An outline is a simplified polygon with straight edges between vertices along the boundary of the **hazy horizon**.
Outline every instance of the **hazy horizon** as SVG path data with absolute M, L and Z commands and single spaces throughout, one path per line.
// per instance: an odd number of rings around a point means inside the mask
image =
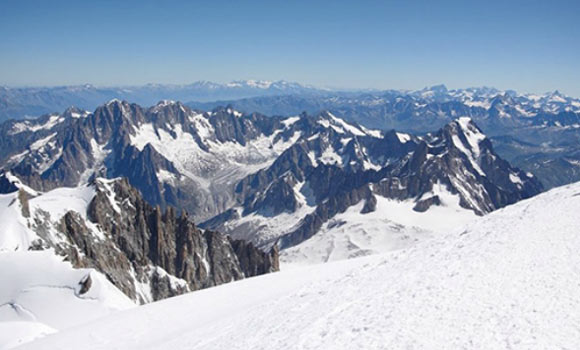
M 496 86 L 449 86 L 445 83 L 441 83 L 409 89 L 404 89 L 393 87 L 383 89 L 377 88 L 363 88 L 343 87 L 321 86 L 306 84 L 297 81 L 258 79 L 248 79 L 246 80 L 212 81 L 206 80 L 200 80 L 183 83 L 158 83 L 152 82 L 141 84 L 113 85 L 85 83 L 78 84 L 50 85 L 0 85 L 2 87 L 13 89 L 24 89 L 28 88 L 37 89 L 41 89 L 77 87 L 90 86 L 97 89 L 118 88 L 139 88 L 149 86 L 184 86 L 191 85 L 202 82 L 214 83 L 224 85 L 230 83 L 244 81 L 256 81 L 276 83 L 282 81 L 289 83 L 296 83 L 303 86 L 323 90 L 327 90 L 330 92 L 363 92 L 367 91 L 372 92 L 382 92 L 392 90 L 404 92 L 412 92 L 443 85 L 449 90 L 473 89 L 484 88 L 496 89 L 503 92 L 508 91 L 514 91 L 520 94 L 547 94 L 557 92 L 572 97 L 576 97 L 578 95 L 568 94 L 559 89 L 540 91 L 528 91 L 509 88 L 500 88 Z

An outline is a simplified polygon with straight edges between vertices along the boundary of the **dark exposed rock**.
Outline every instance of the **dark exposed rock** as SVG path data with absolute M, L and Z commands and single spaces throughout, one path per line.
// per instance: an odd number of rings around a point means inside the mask
M 94 177 L 127 177 L 132 186 L 136 187 L 150 204 L 159 205 L 162 209 L 171 206 L 190 212 L 195 219 L 208 218 L 224 210 L 234 196 L 228 185 L 227 193 L 214 193 L 221 190 L 203 191 L 200 184 L 189 176 L 180 173 L 176 166 L 149 143 L 136 147 L 132 141 L 139 129 L 145 125 L 153 128 L 156 135 L 165 134 L 178 137 L 174 126 L 178 126 L 185 135 L 192 138 L 201 150 L 208 151 L 208 143 L 203 141 L 195 116 L 203 114 L 192 110 L 180 103 L 161 103 L 148 109 L 123 101 L 113 100 L 81 118 L 72 118 L 67 114 L 45 116 L 35 121 L 27 121 L 27 126 L 14 129 L 16 124 L 12 122 L 0 126 L 0 139 L 5 138 L 6 149 L 0 149 L 0 163 L 3 169 L 9 170 L 29 186 L 41 192 L 63 186 L 74 187 Z M 295 133 L 291 129 L 281 132 L 281 118 L 272 118 L 258 114 L 247 114 L 242 116 L 229 108 L 219 108 L 202 116 L 204 126 L 213 131 L 209 139 L 214 143 L 233 143 L 243 146 L 256 137 L 270 136 L 276 131 L 274 142 L 287 139 Z M 48 130 L 41 128 L 51 118 L 56 118 L 60 121 Z M 164 181 L 158 176 L 162 172 L 174 177 L 175 181 Z M 195 173 L 198 178 L 209 176 L 203 172 L 216 170 L 211 168 Z M 36 147 L 30 148 L 36 142 L 40 142 Z M 0 181 L 0 191 L 4 187 Z M 30 131 L 40 129 L 38 133 Z
M 252 212 L 258 212 L 265 217 L 275 216 L 283 212 L 293 212 L 297 209 L 299 205 L 294 195 L 294 190 L 293 188 L 297 182 L 290 172 L 288 175 L 275 180 L 263 193 L 261 192 L 256 193 L 248 197 L 245 202 L 243 215 L 246 215 Z
M 189 291 L 187 287 L 183 285 L 177 285 L 172 282 L 170 276 L 161 274 L 155 269 L 151 275 L 150 281 L 151 289 L 153 300 L 160 300 L 166 298 L 176 296 L 185 293 Z
M 261 275 L 269 272 L 270 271 L 279 271 L 278 256 L 278 248 L 275 244 L 271 249 L 269 254 L 255 248 L 252 243 L 242 240 L 230 240 L 233 249 L 240 263 L 240 266 L 242 270 L 247 277 Z
M 22 216 L 26 218 L 30 218 L 30 211 L 29 202 L 28 200 L 29 196 L 23 189 L 19 189 L 18 192 L 18 198 L 21 205 Z
M 88 292 L 90 289 L 92 285 L 92 280 L 90 274 L 87 274 L 79 283 L 80 286 L 79 295 L 82 295 Z
M 233 240 L 217 232 L 199 230 L 184 213 L 177 215 L 174 208 L 169 207 L 164 211 L 158 206 L 154 207 L 148 204 L 134 187 L 130 186 L 127 179 L 108 180 L 96 179 L 93 184 L 97 192 L 87 208 L 87 222 L 81 214 L 71 211 L 65 214 L 58 223 L 57 230 L 63 234 L 67 241 L 55 244 L 56 253 L 64 256 L 77 268 L 94 268 L 103 273 L 109 280 L 129 297 L 141 303 L 165 298 L 191 291 L 278 270 L 277 253 L 264 253 L 249 243 Z M 41 237 L 48 237 L 47 233 L 42 233 L 44 225 L 38 224 L 33 227 Z
M 15 183 L 9 180 L 5 173 L 1 172 L 0 175 L 0 193 L 11 193 L 19 190 Z
M 361 211 L 361 215 L 362 214 L 373 212 L 376 210 L 377 199 L 376 198 L 374 195 L 370 195 L 365 201 L 365 203 Z
M 302 221 L 300 226 L 295 230 L 281 237 L 279 244 L 282 249 L 296 245 L 312 237 L 322 226 L 322 224 L 337 214 L 346 211 L 346 209 L 362 200 L 370 200 L 373 195 L 371 190 L 367 184 L 359 188 L 348 191 L 342 192 L 330 198 L 319 205 L 313 213 L 306 216 Z
M 437 132 L 420 138 L 390 132 L 381 137 L 350 136 L 348 143 L 344 143 L 344 134 L 333 135 L 333 131 L 318 130 L 319 136 L 301 141 L 288 149 L 269 167 L 247 177 L 238 183 L 237 188 L 244 216 L 255 213 L 267 218 L 283 212 L 294 213 L 299 206 L 294 188 L 297 183 L 306 183 L 313 194 L 315 209 L 301 219 L 290 232 L 285 232 L 279 240 L 274 238 L 260 244 L 265 248 L 270 247 L 276 241 L 282 249 L 298 244 L 311 237 L 331 218 L 363 200 L 362 214 L 375 211 L 378 196 L 400 201 L 415 200 L 415 211 L 424 212 L 434 205 L 441 205 L 441 199 L 435 194 L 434 190 L 445 190 L 459 197 L 460 206 L 482 215 L 540 192 L 543 188 L 536 178 L 512 166 L 494 153 L 491 143 L 469 119 L 463 119 L 449 124 Z M 237 215 L 222 215 L 203 223 L 204 227 L 230 228 L 229 234 L 236 235 L 236 228 L 222 224 L 230 220 L 235 222 Z M 325 149 L 331 149 L 340 159 L 336 165 L 319 161 Z M 250 235 L 244 230 L 243 238 Z
M 439 196 L 434 196 L 426 199 L 421 200 L 417 202 L 413 208 L 413 210 L 417 211 L 418 212 L 424 212 L 428 210 L 432 205 L 441 205 L 441 202 Z

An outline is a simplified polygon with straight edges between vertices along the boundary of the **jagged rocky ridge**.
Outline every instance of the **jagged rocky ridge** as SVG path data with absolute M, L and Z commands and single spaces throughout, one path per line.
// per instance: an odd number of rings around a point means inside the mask
M 469 116 L 493 140 L 497 153 L 514 165 L 535 173 L 547 188 L 558 186 L 580 180 L 580 100 L 555 91 L 544 94 L 523 94 L 512 91 L 502 91 L 492 88 L 472 88 L 448 90 L 443 84 L 416 91 L 394 90 L 344 94 L 335 93 L 327 96 L 264 96 L 246 99 L 205 103 L 187 103 L 194 108 L 210 109 L 216 106 L 230 104 L 240 111 L 253 111 L 269 114 L 293 115 L 304 111 L 315 113 L 321 110 L 328 110 L 345 120 L 355 122 L 370 128 L 391 129 L 414 133 L 428 132 L 444 126 L 458 117 Z
M 97 178 L 89 185 L 71 189 L 59 189 L 43 194 L 35 193 L 18 182 L 9 174 L 4 174 L 2 183 L 10 183 L 15 187 L 21 187 L 18 198 L 22 209 L 22 217 L 32 234 L 28 247 L 18 244 L 13 249 L 51 250 L 70 261 L 75 268 L 93 268 L 101 272 L 126 295 L 138 303 L 145 303 L 184 293 L 278 270 L 278 258 L 276 249 L 266 253 L 250 243 L 236 240 L 214 231 L 198 229 L 185 212 L 178 213 L 172 206 L 165 210 L 149 205 L 125 178 L 108 180 Z M 35 198 L 34 204 L 29 206 L 29 197 Z M 83 287 L 90 288 L 90 280 Z
M 5 170 L 9 170 L 29 186 L 43 191 L 62 186 L 76 186 L 87 182 L 96 175 L 110 178 L 124 176 L 137 188 L 150 203 L 165 206 L 170 205 L 187 210 L 197 219 L 212 216 L 231 204 L 232 199 L 228 188 L 232 186 L 232 182 L 268 164 L 284 149 L 293 143 L 299 135 L 291 131 L 279 132 L 283 127 L 281 120 L 257 114 L 244 116 L 231 109 L 222 109 L 205 113 L 191 110 L 179 103 L 163 102 L 152 108 L 144 109 L 137 105 L 115 100 L 96 109 L 94 113 L 76 113 L 69 109 L 62 115 L 49 115 L 37 120 L 4 123 L 0 128 L 2 148 L 0 152 L 0 160 Z
M 495 153 L 491 143 L 470 118 L 459 118 L 435 133 L 418 136 L 392 131 L 383 132 L 348 123 L 326 111 L 314 116 L 303 114 L 291 117 L 269 117 L 257 113 L 243 114 L 229 107 L 203 112 L 192 110 L 178 102 L 164 101 L 149 109 L 115 99 L 91 113 L 68 109 L 63 115 L 50 115 L 37 120 L 4 123 L 1 127 L 4 147 L 0 152 L 4 167 L 33 189 L 45 191 L 60 186 L 78 186 L 98 176 L 112 177 L 123 176 L 143 194 L 145 200 L 162 208 L 172 206 L 190 212 L 194 221 L 205 221 L 202 226 L 228 233 L 233 237 L 249 240 L 267 250 L 277 242 L 283 247 L 291 247 L 311 237 L 330 219 L 361 202 L 366 202 L 360 214 L 374 212 L 378 197 L 402 201 L 413 201 L 416 212 L 428 211 L 430 207 L 447 205 L 435 188 L 458 198 L 460 207 L 481 215 L 536 194 L 543 188 L 533 175 L 512 167 Z
M 511 90 L 503 91 L 486 87 L 448 90 L 443 84 L 415 91 L 393 90 L 358 93 L 331 93 L 320 96 L 299 95 L 263 96 L 243 99 L 200 103 L 192 102 L 186 104 L 194 108 L 211 109 L 221 105 L 231 104 L 237 109 L 244 112 L 255 111 L 266 114 L 294 115 L 306 111 L 314 114 L 326 109 L 336 115 L 372 128 L 385 129 L 395 129 L 407 132 L 427 132 L 442 126 L 456 118 L 463 116 L 470 116 L 491 136 L 504 134 L 506 130 L 513 127 L 538 126 L 570 126 L 580 124 L 580 99 L 567 96 L 557 91 L 541 94 L 521 94 Z
M 470 116 L 494 142 L 497 153 L 514 165 L 536 174 L 547 189 L 580 180 L 580 146 L 580 99 L 567 96 L 557 91 L 540 94 L 520 93 L 511 90 L 503 91 L 487 87 L 459 89 L 447 89 L 443 84 L 414 91 L 398 90 L 376 91 L 336 91 L 322 90 L 287 82 L 241 81 L 222 84 L 203 82 L 179 86 L 153 85 L 127 88 L 96 88 L 90 85 L 49 88 L 10 88 L 0 87 L 0 119 L 11 117 L 16 118 L 36 116 L 49 112 L 61 111 L 72 105 L 92 110 L 105 101 L 115 98 L 125 99 L 147 106 L 166 98 L 184 101 L 215 101 L 202 103 L 196 102 L 186 103 L 191 107 L 209 111 L 217 107 L 232 104 L 237 110 L 248 113 L 257 112 L 268 115 L 296 115 L 304 111 L 314 115 L 323 110 L 327 110 L 340 117 L 368 127 L 385 130 L 392 129 L 414 133 L 428 132 L 441 127 L 459 117 Z M 551 171 L 554 166 L 558 172 Z
M 414 200 L 414 211 L 424 212 L 434 205 L 442 205 L 442 200 L 435 190 L 435 184 L 458 197 L 460 206 L 481 215 L 539 193 L 543 188 L 533 175 L 512 167 L 494 153 L 491 143 L 469 118 L 460 118 L 437 132 L 420 137 L 394 132 L 378 135 L 352 125 L 343 124 L 343 129 L 321 127 L 314 136 L 302 139 L 284 152 L 271 166 L 247 177 L 238 183 L 236 190 L 241 204 L 206 222 L 202 226 L 221 229 L 235 236 L 253 240 L 262 245 L 269 246 L 277 242 L 284 248 L 295 246 L 311 237 L 334 216 L 363 201 L 362 215 L 374 211 L 378 196 L 399 201 Z M 289 217 L 284 227 L 272 226 L 267 222 L 282 216 Z M 343 122 L 328 113 L 331 120 Z M 326 119 L 317 121 L 325 125 Z M 259 236 L 264 231 L 272 233 Z

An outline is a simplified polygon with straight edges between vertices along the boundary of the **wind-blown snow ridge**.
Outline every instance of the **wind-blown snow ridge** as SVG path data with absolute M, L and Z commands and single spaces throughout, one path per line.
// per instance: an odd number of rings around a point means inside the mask
M 548 192 L 497 211 L 462 229 L 402 251 L 281 272 L 202 291 L 119 313 L 78 328 L 47 337 L 27 345 L 22 349 L 108 349 L 112 347 L 127 349 L 253 349 L 430 348 L 441 349 L 476 348 L 480 349 L 577 348 L 580 332 L 575 318 L 580 312 L 580 254 L 580 224 L 576 215 L 580 209 L 580 183 Z

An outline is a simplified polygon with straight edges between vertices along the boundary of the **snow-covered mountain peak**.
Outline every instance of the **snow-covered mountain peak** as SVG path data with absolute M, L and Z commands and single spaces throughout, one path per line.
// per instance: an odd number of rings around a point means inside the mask
M 232 115 L 236 117 L 242 117 L 243 115 L 244 114 L 236 110 L 231 106 L 229 106 L 225 108 L 225 112 L 228 114 Z
M 260 251 L 250 245 L 245 245 L 245 251 L 237 251 L 234 245 L 243 243 L 226 239 L 218 233 L 204 233 L 198 230 L 185 214 L 177 215 L 175 209 L 169 208 L 164 211 L 145 202 L 137 190 L 132 187 L 126 178 L 105 179 L 96 177 L 90 184 L 72 188 L 60 187 L 32 197 L 22 190 L 0 195 L 0 255 L 6 252 L 27 252 L 31 250 L 50 250 L 52 254 L 66 257 L 76 268 L 91 266 L 102 272 L 125 294 L 136 302 L 143 303 L 173 295 L 269 271 L 277 262 L 276 258 Z M 241 266 L 237 260 L 228 259 L 234 254 L 255 254 L 265 265 L 260 268 L 262 272 L 246 270 L 255 264 Z M 189 253 L 176 251 L 176 240 L 183 246 L 189 246 Z M 216 253 L 220 258 L 220 266 L 213 266 Z M 211 242 L 213 251 L 208 253 L 207 246 Z M 195 250 L 199 260 L 191 260 Z M 155 246 L 150 246 L 150 239 L 157 242 Z M 165 259 L 164 255 L 172 255 L 173 259 Z
M 113 98 L 105 103 L 106 106 L 122 104 L 127 101 L 125 101 L 117 98 Z
M 486 139 L 486 135 L 480 130 L 470 117 L 461 117 L 447 125 L 443 130 L 447 137 L 451 137 L 454 144 L 458 147 L 467 148 L 479 156 L 479 144 Z
M 264 90 L 276 90 L 282 92 L 286 92 L 299 91 L 307 89 L 316 90 L 316 88 L 309 86 L 305 86 L 295 82 L 290 82 L 283 80 L 274 81 L 249 79 L 250 80 L 238 80 L 234 81 L 224 84 L 225 87 L 237 89 L 247 88 L 251 89 Z
M 115 98 L 109 101 L 104 105 L 97 108 L 97 110 L 102 109 L 106 110 L 110 115 L 113 119 L 118 117 L 130 120 L 134 122 L 134 119 L 132 115 L 131 110 L 132 105 L 128 101 Z M 120 113 L 115 112 L 120 110 Z
M 553 92 L 546 94 L 546 98 L 547 102 L 552 103 L 567 103 L 568 101 L 568 96 L 565 95 L 561 93 L 557 90 L 553 91 Z
M 426 87 L 419 91 L 421 96 L 428 98 L 436 97 L 437 95 L 441 95 L 447 93 L 448 91 L 447 87 L 443 84 L 437 84 L 439 85 L 429 86 L 431 87 Z
M 162 107 L 175 104 L 177 102 L 173 100 L 164 99 L 166 100 L 162 100 L 157 103 L 156 106 Z
M 478 145 L 482 140 L 486 138 L 485 134 L 484 134 L 470 117 L 459 117 L 456 121 L 452 122 L 459 126 L 460 129 L 467 138 L 470 145 Z
M 411 246 L 475 218 L 539 193 L 541 186 L 536 179 L 513 167 L 494 153 L 490 142 L 470 118 L 458 118 L 438 131 L 421 138 L 394 130 L 382 133 L 364 128 L 327 111 L 313 116 L 270 117 L 257 113 L 238 114 L 232 106 L 216 109 L 211 113 L 195 111 L 178 103 L 162 103 L 146 109 L 134 104 L 115 102 L 100 107 L 85 118 L 70 118 L 31 135 L 24 146 L 15 142 L 7 183 L 0 178 L 0 188 L 18 189 L 23 183 L 42 190 L 33 198 L 17 192 L 2 199 L 5 204 L 1 221 L 18 233 L 1 241 L 6 250 L 27 252 L 29 248 L 49 250 L 68 258 L 75 267 L 93 266 L 133 300 L 142 303 L 274 270 L 280 248 L 284 263 L 337 260 Z M 179 211 L 189 211 L 194 220 L 208 220 L 195 225 Z M 39 122 L 31 121 L 28 127 L 37 126 Z M 228 239 L 217 232 L 229 233 Z M 15 176 L 22 180 L 10 181 Z
M 65 121 L 65 117 L 61 116 L 56 113 L 50 113 L 52 114 L 45 115 L 36 119 L 19 121 L 13 123 L 10 129 L 9 134 L 14 135 L 22 133 L 31 133 L 47 131 L 52 129 L 60 125 Z
M 75 118 L 73 119 L 81 118 L 85 118 L 91 114 L 91 112 L 78 108 L 74 106 L 72 106 L 68 108 L 63 112 L 62 116 L 66 118 Z
M 160 118 L 162 118 L 166 115 L 174 116 L 175 114 L 179 114 L 190 115 L 194 114 L 192 110 L 178 101 L 168 100 L 161 100 L 155 105 L 150 108 L 149 111 L 155 114 Z
M 491 106 L 494 107 L 498 105 L 512 105 L 514 104 L 514 100 L 512 96 L 504 92 L 502 92 L 491 99 Z
M 255 240 L 257 244 L 269 246 L 278 240 L 283 249 L 293 249 L 311 240 L 319 241 L 327 248 L 317 247 L 312 253 L 313 259 L 328 257 L 329 251 L 346 249 L 348 256 L 365 253 L 364 244 L 353 244 L 348 248 L 343 246 L 346 242 L 339 242 L 336 228 L 346 224 L 339 220 L 343 212 L 352 210 L 349 221 L 360 222 L 353 218 L 361 214 L 380 213 L 381 208 L 390 208 L 401 213 L 408 210 L 418 223 L 439 210 L 465 213 L 465 218 L 478 214 L 482 215 L 502 206 L 502 201 L 515 198 L 528 190 L 537 194 L 539 184 L 535 179 L 526 177 L 518 169 L 512 168 L 495 154 L 484 134 L 469 118 L 462 118 L 452 122 L 438 132 L 421 139 L 411 135 L 394 131 L 376 135 L 324 111 L 315 118 L 303 119 L 315 123 L 297 143 L 284 151 L 272 165 L 242 179 L 235 188 L 240 197 L 236 205 L 202 225 L 227 232 L 236 237 Z M 297 184 L 310 190 L 309 206 L 298 205 L 300 195 L 295 188 Z M 303 259 L 306 255 L 297 252 L 289 259 Z M 368 229 L 365 225 L 360 234 L 373 236 Z M 336 252 L 330 255 L 337 257 L 345 254 Z M 405 202 L 396 209 L 396 201 Z
M 534 178 L 527 177 L 495 155 L 489 141 L 469 118 L 460 118 L 439 131 L 421 139 L 410 134 L 393 131 L 384 133 L 364 128 L 327 111 L 314 116 L 270 117 L 255 113 L 243 115 L 230 106 L 215 109 L 210 113 L 195 111 L 178 103 L 163 103 L 150 108 L 118 103 L 99 107 L 90 117 L 67 120 L 71 127 L 48 132 L 25 149 L 15 149 L 8 167 L 27 184 L 45 191 L 61 185 L 75 187 L 86 183 L 95 177 L 128 177 L 150 203 L 176 206 L 191 213 L 196 220 L 213 222 L 211 228 L 270 247 L 280 235 L 288 236 L 286 246 L 295 245 L 312 235 L 336 215 L 363 202 L 368 204 L 358 211 L 373 212 L 379 196 L 392 200 L 412 201 L 411 210 L 424 212 L 435 206 L 458 202 L 461 208 L 483 214 L 536 193 L 540 186 Z M 446 202 L 444 193 L 428 195 L 438 183 L 456 198 Z M 299 185 L 311 192 L 308 196 L 294 187 Z M 302 196 L 310 198 L 307 205 L 300 205 Z M 272 227 L 263 229 L 264 220 Z
M 473 149 L 478 148 L 479 143 L 486 139 L 486 136 L 470 117 L 461 117 L 444 126 L 438 134 L 431 134 L 431 143 L 437 143 L 439 138 L 443 137 L 446 139 L 452 139 L 452 144 L 457 143 L 458 139 L 463 146 L 469 149 Z
M 342 134 L 348 134 L 356 136 L 367 136 L 367 133 L 362 130 L 359 126 L 356 126 L 345 121 L 345 120 L 335 116 L 335 115 L 328 111 L 323 111 L 319 116 L 318 124 L 319 124 L 326 128 L 332 128 L 336 132 Z M 374 131 L 368 131 L 372 134 Z
M 272 86 L 273 82 L 265 80 L 248 80 L 244 83 L 247 85 L 251 87 L 261 88 L 262 89 L 266 89 Z

